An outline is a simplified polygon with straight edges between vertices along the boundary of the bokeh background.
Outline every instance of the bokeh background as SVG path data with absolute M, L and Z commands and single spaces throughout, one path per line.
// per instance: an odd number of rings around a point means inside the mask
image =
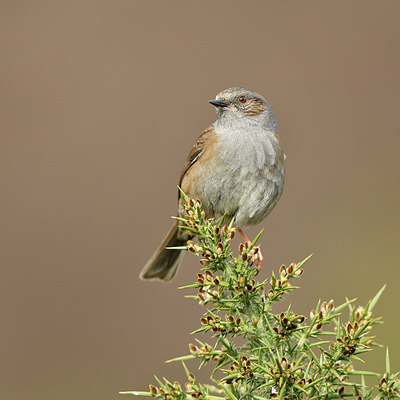
M 224 88 L 241 85 L 259 92 L 269 100 L 275 110 L 287 159 L 287 180 L 282 200 L 261 227 L 266 228 L 260 242 L 266 259 L 263 274 L 315 252 L 300 283 L 301 289 L 288 298 L 296 311 L 308 313 L 319 298 L 343 301 L 347 295 L 365 303 L 385 282 L 389 285 L 376 310 L 386 323 L 376 329 L 378 342 L 390 345 L 393 369 L 400 369 L 399 315 L 400 283 L 400 154 L 400 51 L 400 1 L 262 1 L 93 1 L 0 1 L 1 64 L 0 127 L 1 230 L 0 251 L 0 399 L 119 400 L 119 390 L 146 389 L 155 374 L 173 379 L 184 377 L 180 365 L 165 365 L 164 360 L 187 353 L 190 332 L 198 326 L 201 308 L 176 287 L 192 282 L 199 266 L 195 257 L 186 256 L 179 274 L 171 284 L 146 283 L 137 279 L 140 269 L 164 236 L 176 211 L 177 181 L 184 160 L 196 138 L 216 117 L 207 101 Z M 370 368 L 384 370 L 384 348 L 369 355 Z M 248 233 L 255 236 L 261 225 Z

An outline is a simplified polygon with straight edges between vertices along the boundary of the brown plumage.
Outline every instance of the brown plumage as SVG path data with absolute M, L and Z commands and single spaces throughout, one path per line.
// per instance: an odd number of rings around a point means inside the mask
M 176 250 L 166 249 L 169 247 L 176 247 L 185 245 L 190 236 L 185 231 L 178 228 L 177 221 L 171 228 L 161 244 L 144 267 L 139 276 L 143 279 L 158 279 L 166 281 L 170 281 L 175 275 L 183 254 L 180 250 Z M 216 136 L 212 126 L 201 134 L 189 154 L 186 160 L 179 179 L 179 185 L 185 193 L 193 193 L 191 185 L 192 180 L 185 178 L 191 175 L 191 168 L 196 162 L 202 163 L 207 161 L 208 156 L 202 157 L 203 152 L 208 141 L 208 146 L 213 142 L 212 138 Z M 178 197 L 179 215 L 183 210 L 183 199 L 179 190 Z M 182 182 L 185 179 L 185 183 Z

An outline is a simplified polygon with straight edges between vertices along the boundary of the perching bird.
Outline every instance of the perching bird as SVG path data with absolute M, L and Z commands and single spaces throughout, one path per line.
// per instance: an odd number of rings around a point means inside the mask
M 220 92 L 210 103 L 216 107 L 217 120 L 201 134 L 188 156 L 179 179 L 179 187 L 191 198 L 200 200 L 206 217 L 218 219 L 225 214 L 228 222 L 234 217 L 234 224 L 245 239 L 248 240 L 241 229 L 261 222 L 272 210 L 280 198 L 285 180 L 284 155 L 279 138 L 276 120 L 270 104 L 260 95 L 244 88 L 234 87 Z M 179 228 L 177 221 L 172 227 L 160 246 L 144 267 L 139 276 L 143 279 L 158 279 L 169 282 L 174 276 L 184 253 L 180 250 L 165 249 L 168 247 L 184 246 L 189 237 L 187 232 Z M 179 193 L 178 204 L 180 216 L 183 211 L 183 199 Z

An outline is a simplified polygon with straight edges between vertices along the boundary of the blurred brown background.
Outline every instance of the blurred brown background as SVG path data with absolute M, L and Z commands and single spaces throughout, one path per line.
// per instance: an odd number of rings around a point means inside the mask
M 188 333 L 196 327 L 202 310 L 175 288 L 192 281 L 199 266 L 195 258 L 187 256 L 177 278 L 169 285 L 140 282 L 137 274 L 172 223 L 169 217 L 176 213 L 177 179 L 187 154 L 199 134 L 215 119 L 215 112 L 207 101 L 224 88 L 239 85 L 259 91 L 270 101 L 276 113 L 287 158 L 287 182 L 281 202 L 262 226 L 266 228 L 261 241 L 266 260 L 263 274 L 314 252 L 298 291 L 289 298 L 297 312 L 308 312 L 320 297 L 341 302 L 346 295 L 365 303 L 385 282 L 389 285 L 377 309 L 386 324 L 377 328 L 378 342 L 390 345 L 393 367 L 400 370 L 399 318 L 400 166 L 399 1 L 276 2 L 96 1 L 65 2 L 1 0 L 0 7 L 1 59 L 1 140 L 0 177 L 1 181 L 0 398 L 44 400 L 119 399 L 118 390 L 146 389 L 155 374 L 173 379 L 183 377 L 180 365 L 166 365 L 163 360 L 187 353 Z M 371 369 L 384 370 L 384 348 L 369 356 Z M 253 236 L 261 226 L 249 231 Z

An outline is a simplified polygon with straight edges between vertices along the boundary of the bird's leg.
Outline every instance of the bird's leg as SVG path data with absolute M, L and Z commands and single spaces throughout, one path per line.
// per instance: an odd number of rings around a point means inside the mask
M 239 233 L 245 241 L 246 243 L 251 244 L 251 242 L 249 238 L 247 236 L 242 229 L 239 228 L 237 229 Z
M 242 229 L 239 228 L 237 229 L 239 233 L 248 245 L 249 245 L 252 243 L 248 237 L 247 236 Z M 258 270 L 261 270 L 263 260 L 263 256 L 260 249 L 259 248 L 258 255 L 258 264 L 257 266 Z M 253 258 L 255 258 L 254 256 Z

